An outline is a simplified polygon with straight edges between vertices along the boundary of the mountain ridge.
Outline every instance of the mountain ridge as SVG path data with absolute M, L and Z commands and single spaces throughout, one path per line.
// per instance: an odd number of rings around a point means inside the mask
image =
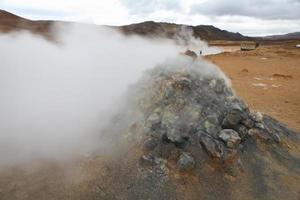
M 146 37 L 152 37 L 171 38 L 178 37 L 183 29 L 191 30 L 195 38 L 200 38 L 203 40 L 211 41 L 215 40 L 236 41 L 266 40 L 289 40 L 300 39 L 300 32 L 290 33 L 283 35 L 279 35 L 260 37 L 251 37 L 243 35 L 239 32 L 235 33 L 225 30 L 220 29 L 212 25 L 198 25 L 196 26 L 188 25 L 163 22 L 148 21 L 143 22 L 120 26 L 106 26 L 112 28 L 120 30 L 126 35 L 138 35 Z M 29 31 L 36 34 L 40 34 L 47 37 L 51 37 L 51 27 L 55 22 L 64 23 L 77 23 L 75 22 L 56 21 L 46 20 L 30 20 L 0 9 L 0 31 L 5 33 L 13 31 L 17 31 L 22 30 Z M 104 26 L 106 25 L 96 25 L 99 26 Z

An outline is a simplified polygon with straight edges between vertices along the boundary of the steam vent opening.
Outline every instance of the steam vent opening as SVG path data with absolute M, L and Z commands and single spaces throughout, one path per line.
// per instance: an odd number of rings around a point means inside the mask
M 123 145 L 128 143 L 131 148 L 121 154 L 120 159 L 124 161 L 122 168 L 127 166 L 129 170 L 121 170 L 116 173 L 126 183 L 130 182 L 130 188 L 122 193 L 128 195 L 128 199 L 208 199 L 260 199 L 270 199 L 287 196 L 292 197 L 296 194 L 290 192 L 298 187 L 296 179 L 299 179 L 300 161 L 295 145 L 299 142 L 299 135 L 272 118 L 259 112 L 250 111 L 246 104 L 236 96 L 224 74 L 219 71 L 217 67 L 209 63 L 186 56 L 182 56 L 174 60 L 170 60 L 147 72 L 136 84 L 131 86 L 127 98 L 131 109 L 118 114 L 118 118 L 129 118 L 134 120 L 127 124 L 128 128 L 118 128 L 118 132 L 122 130 L 125 134 L 121 136 Z M 291 179 L 287 188 L 284 179 Z

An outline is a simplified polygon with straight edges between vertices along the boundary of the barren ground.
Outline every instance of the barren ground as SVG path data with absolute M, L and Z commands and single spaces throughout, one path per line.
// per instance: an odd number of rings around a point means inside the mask
M 295 48 L 295 45 L 300 43 L 299 41 L 293 41 L 274 44 L 262 45 L 256 50 L 244 52 L 239 51 L 230 52 L 226 52 L 217 55 L 207 56 L 206 58 L 220 67 L 231 80 L 233 87 L 238 95 L 253 109 L 267 114 L 285 123 L 291 128 L 300 131 L 300 48 Z M 226 50 L 238 49 L 238 46 L 230 44 L 220 44 Z

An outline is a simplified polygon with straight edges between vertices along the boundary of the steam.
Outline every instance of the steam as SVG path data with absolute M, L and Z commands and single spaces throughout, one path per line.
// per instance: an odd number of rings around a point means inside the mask
M 192 50 L 198 54 L 199 54 L 201 50 L 202 54 L 203 55 L 208 55 L 221 53 L 223 51 L 220 49 L 221 48 L 208 46 L 207 42 L 198 39 L 193 36 L 193 32 L 194 33 L 192 29 L 187 27 L 188 26 L 181 26 L 180 30 L 176 36 L 175 39 L 178 41 L 179 45 L 183 45 L 187 46 L 188 49 Z
M 126 37 L 115 31 L 103 28 L 99 29 L 87 26 L 79 26 L 65 27 L 57 26 L 54 30 L 59 37 L 58 43 L 49 42 L 40 37 L 25 32 L 6 35 L 0 35 L 0 53 L 1 57 L 0 70 L 0 165 L 12 164 L 38 158 L 48 158 L 63 159 L 67 156 L 87 153 L 98 146 L 105 145 L 106 141 L 99 137 L 100 130 L 107 122 L 122 101 L 120 98 L 130 84 L 134 83 L 144 71 L 185 50 L 186 46 L 176 45 L 172 40 L 150 40 L 134 36 Z

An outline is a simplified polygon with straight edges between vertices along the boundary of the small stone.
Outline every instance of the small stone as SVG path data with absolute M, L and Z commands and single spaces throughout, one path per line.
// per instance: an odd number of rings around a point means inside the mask
M 237 150 L 235 149 L 226 148 L 226 150 L 224 152 L 223 160 L 226 161 L 232 160 L 236 158 L 237 152 Z
M 159 139 L 154 137 L 149 137 L 151 138 L 146 139 L 143 144 L 143 148 L 146 150 L 152 150 L 158 145 L 160 141 Z
M 265 141 L 270 142 L 272 138 L 269 136 L 270 135 L 266 133 L 266 132 L 256 128 L 253 128 L 249 130 L 249 135 L 252 135 L 261 140 Z
M 217 82 L 215 79 L 213 79 L 209 82 L 209 86 L 212 88 L 214 88 L 216 86 Z
M 155 124 L 159 123 L 161 119 L 160 118 L 159 114 L 156 112 L 153 113 L 148 117 L 147 122 L 152 123 L 150 124 Z
M 140 158 L 139 163 L 141 166 L 151 166 L 155 165 L 155 160 L 152 156 L 148 155 L 144 155 Z
M 236 129 L 234 130 L 237 131 L 241 139 L 242 139 L 246 138 L 248 134 L 248 130 L 246 126 L 242 125 L 238 125 Z
M 167 132 L 167 138 L 173 142 L 176 143 L 182 143 L 183 141 L 182 135 L 180 131 L 181 130 L 179 130 L 175 127 L 173 128 L 169 128 Z
M 281 139 L 279 135 L 275 133 L 273 137 L 274 141 L 279 144 L 280 142 L 281 144 Z
M 232 148 L 236 148 L 239 143 L 240 143 L 241 139 L 236 131 L 235 131 L 231 129 L 224 129 L 220 132 L 219 137 L 219 138 L 223 140 L 226 144 L 227 147 Z
M 209 154 L 213 157 L 221 158 L 223 154 L 223 149 L 221 144 L 216 140 L 210 136 L 205 134 L 201 134 L 200 138 L 200 142 L 204 147 Z
M 194 168 L 195 164 L 194 158 L 187 153 L 183 152 L 185 153 L 182 153 L 178 161 L 177 162 L 177 168 L 181 171 L 185 171 L 190 170 Z
M 250 117 L 253 121 L 258 122 L 262 122 L 263 120 L 263 114 L 259 112 L 252 112 L 251 114 L 250 112 Z
M 242 121 L 242 124 L 248 128 L 249 128 L 249 129 L 254 127 L 254 123 L 253 120 L 252 120 L 248 118 L 248 119 Z
M 206 132 L 210 134 L 211 135 L 215 135 L 220 131 L 220 127 L 217 125 L 219 125 L 219 121 L 216 116 L 212 115 L 210 117 L 209 115 L 205 121 L 204 120 L 203 126 Z
M 261 129 L 265 129 L 265 128 L 264 124 L 260 123 L 255 123 L 255 127 Z
M 258 130 L 254 128 L 253 128 L 248 131 L 248 135 L 252 136 L 256 134 Z
M 227 114 L 222 123 L 222 127 L 225 128 L 233 128 L 241 122 L 243 118 L 242 119 L 242 114 L 240 110 L 235 109 L 231 111 Z

